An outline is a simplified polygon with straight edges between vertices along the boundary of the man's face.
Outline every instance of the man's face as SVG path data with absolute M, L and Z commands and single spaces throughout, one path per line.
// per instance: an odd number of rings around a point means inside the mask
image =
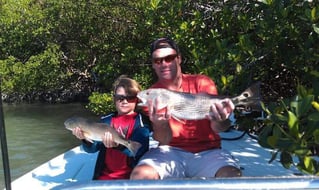
M 174 49 L 170 48 L 162 48 L 155 50 L 152 55 L 152 66 L 156 73 L 160 81 L 161 80 L 174 80 L 179 73 L 181 69 L 180 67 L 181 59 L 180 55 L 178 55 Z

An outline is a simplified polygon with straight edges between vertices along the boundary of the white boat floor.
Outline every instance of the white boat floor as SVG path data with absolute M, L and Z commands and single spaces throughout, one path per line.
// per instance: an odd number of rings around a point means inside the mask
M 97 154 L 90 154 L 85 152 L 78 146 L 62 154 L 43 164 L 12 182 L 12 190 L 27 189 L 51 189 L 60 185 L 74 182 L 89 181 L 92 177 Z M 300 175 L 300 172 L 295 168 L 285 169 L 278 160 L 269 163 L 271 156 L 271 150 L 266 149 L 261 147 L 256 140 L 245 134 L 243 137 L 237 140 L 222 140 L 222 147 L 231 152 L 238 161 L 242 169 L 243 175 L 245 177 L 262 177 L 287 176 L 285 177 Z M 240 136 L 243 132 L 232 130 L 220 134 L 224 138 L 232 138 Z

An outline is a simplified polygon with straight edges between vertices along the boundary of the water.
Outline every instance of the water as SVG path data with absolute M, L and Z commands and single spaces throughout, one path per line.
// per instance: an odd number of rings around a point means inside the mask
M 93 115 L 90 111 L 85 108 L 85 105 L 77 104 L 62 104 L 58 105 L 38 104 L 30 104 L 8 105 L 3 104 L 3 110 L 4 114 L 6 135 L 8 147 L 11 181 L 19 177 L 51 159 L 68 150 L 80 144 L 80 141 L 73 136 L 70 131 L 66 130 L 63 124 L 66 119 L 73 116 L 87 117 L 93 119 L 98 119 L 98 117 Z M 0 187 L 1 189 L 5 188 L 4 179 L 4 174 L 2 162 L 2 158 L 1 156 L 0 173 Z

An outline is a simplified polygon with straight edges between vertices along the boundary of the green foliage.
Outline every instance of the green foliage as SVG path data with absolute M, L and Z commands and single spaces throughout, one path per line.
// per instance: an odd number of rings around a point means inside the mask
M 272 87 L 272 91 L 267 91 L 266 97 L 270 100 L 275 100 L 282 95 L 281 90 L 272 86 L 280 80 L 283 87 L 293 89 L 296 78 L 300 78 L 302 84 L 307 76 L 318 64 L 318 48 L 315 48 L 318 41 L 318 3 L 314 2 L 276 1 L 246 1 L 242 2 L 234 1 L 172 1 L 168 0 L 136 1 L 96 1 L 49 0 L 43 1 L 21 0 L 15 1 L 9 0 L 0 8 L 1 27 L 5 30 L 0 34 L 1 54 L 3 60 L 12 55 L 23 63 L 31 57 L 45 50 L 48 43 L 57 44 L 61 47 L 64 70 L 71 75 L 69 82 L 63 86 L 75 86 L 83 90 L 93 91 L 98 88 L 108 92 L 115 78 L 122 74 L 132 75 L 138 73 L 154 80 L 154 77 L 150 71 L 148 50 L 150 42 L 157 37 L 170 36 L 178 42 L 183 52 L 184 59 L 183 70 L 188 73 L 202 73 L 211 76 L 215 81 L 223 94 L 228 94 L 241 91 L 255 81 L 260 80 L 265 81 L 268 89 Z M 287 95 L 292 96 L 295 92 L 291 90 Z
M 30 93 L 38 89 L 42 89 L 44 91 L 55 90 L 59 89 L 61 84 L 65 79 L 67 77 L 63 71 L 61 65 L 61 53 L 58 46 L 54 44 L 48 44 L 47 49 L 40 54 L 31 56 L 26 62 L 22 62 L 11 56 L 4 60 L 1 60 L 0 75 L 4 77 L 2 77 L 2 87 L 5 92 Z
M 16 57 L 20 62 L 24 63 L 32 56 L 42 52 L 44 50 L 50 35 L 49 31 L 50 27 L 46 21 L 44 13 L 41 9 L 40 5 L 36 3 L 32 3 L 32 0 L 9 0 L 1 5 L 0 18 L 0 26 L 1 30 L 0 37 L 0 58 L 5 59 L 10 56 Z
M 101 93 L 93 92 L 89 98 L 89 102 L 87 106 L 85 107 L 87 108 L 97 115 L 102 115 L 115 111 L 115 106 L 113 100 L 112 93 Z
M 313 89 L 307 90 L 303 85 L 298 85 L 297 90 L 298 94 L 294 99 L 290 100 L 291 99 L 282 100 L 280 104 L 272 104 L 267 107 L 264 104 L 264 109 L 268 116 L 264 122 L 265 126 L 259 135 L 259 143 L 263 146 L 274 150 L 274 154 L 270 161 L 272 161 L 276 158 L 278 153 L 280 153 L 280 161 L 285 168 L 290 168 L 293 164 L 301 171 L 310 174 L 319 175 L 319 163 L 317 159 L 318 153 L 317 151 L 319 146 L 318 136 L 319 132 L 319 108 L 318 104 L 319 94 L 313 94 Z M 294 156 L 298 159 L 297 163 L 295 164 Z
M 319 1 L 280 1 L 266 0 L 260 1 L 250 0 L 246 1 L 222 0 L 211 1 L 207 0 L 196 1 L 176 0 L 111 0 L 107 1 L 93 0 L 6 0 L 0 4 L 0 71 L 2 91 L 7 94 L 32 94 L 53 91 L 57 93 L 66 92 L 78 92 L 89 98 L 88 108 L 98 115 L 112 110 L 113 103 L 109 99 L 113 81 L 120 75 L 125 74 L 137 80 L 143 88 L 147 88 L 156 80 L 150 64 L 149 45 L 157 37 L 168 36 L 176 40 L 182 50 L 183 58 L 182 68 L 184 73 L 201 73 L 210 76 L 217 84 L 220 94 L 229 95 L 237 94 L 257 80 L 263 83 L 262 94 L 265 105 L 272 115 L 264 122 L 266 126 L 263 130 L 261 144 L 276 150 L 273 159 L 280 153 L 283 166 L 288 167 L 293 163 L 289 156 L 293 154 L 308 155 L 306 150 L 314 143 L 319 143 L 318 130 L 305 127 L 316 122 L 317 114 L 314 109 L 318 104 L 319 84 L 318 80 L 309 80 L 313 75 L 318 77 L 319 59 Z M 299 167 L 310 172 L 317 165 L 310 157 L 306 156 L 300 158 Z M 259 124 L 246 119 L 243 128 L 252 128 Z M 309 90 L 312 85 L 312 91 L 297 88 L 297 83 Z M 291 146 L 289 150 L 283 149 L 284 145 Z

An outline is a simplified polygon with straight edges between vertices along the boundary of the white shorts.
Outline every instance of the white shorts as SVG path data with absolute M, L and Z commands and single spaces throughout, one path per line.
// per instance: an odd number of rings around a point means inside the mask
M 221 167 L 228 166 L 233 166 L 239 168 L 237 162 L 229 152 L 221 149 L 214 149 L 201 152 L 197 153 L 191 153 L 179 148 L 164 145 L 157 148 L 153 148 L 148 151 L 144 155 L 140 160 L 138 164 L 139 165 L 145 164 L 151 166 L 158 172 L 161 179 L 176 178 L 183 178 L 206 177 L 214 177 L 216 173 Z

